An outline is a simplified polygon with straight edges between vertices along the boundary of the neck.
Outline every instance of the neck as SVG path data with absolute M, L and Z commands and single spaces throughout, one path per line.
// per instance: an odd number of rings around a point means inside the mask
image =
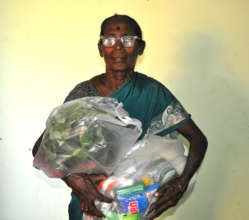
M 107 71 L 103 76 L 103 81 L 106 87 L 110 88 L 109 89 L 114 91 L 120 87 L 124 83 L 131 78 L 134 73 L 133 69 L 128 71 Z

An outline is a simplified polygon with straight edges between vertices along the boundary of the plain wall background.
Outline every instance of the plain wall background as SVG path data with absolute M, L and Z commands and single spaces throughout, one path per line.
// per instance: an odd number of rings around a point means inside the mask
M 2 0 L 0 8 L 0 84 L 1 88 L 0 111 L 1 122 L 0 129 L 0 171 L 1 175 L 0 198 L 1 207 L 0 220 L 42 220 L 46 219 L 67 220 L 67 205 L 70 199 L 70 191 L 61 180 L 50 180 L 40 172 L 32 167 L 31 148 L 45 127 L 45 121 L 52 109 L 61 103 L 72 88 L 78 83 L 104 71 L 104 63 L 98 56 L 97 44 L 101 23 L 103 19 L 116 13 L 127 14 L 135 18 L 141 26 L 147 46 L 144 55 L 139 58 L 136 70 L 153 77 L 164 83 L 182 103 L 208 138 L 209 146 L 205 160 L 199 172 L 199 179 L 195 189 L 189 198 L 163 216 L 170 220 L 184 219 L 189 220 L 248 220 L 249 150 L 248 144 L 249 140 L 249 63 L 249 0 L 146 0 L 67 0 Z

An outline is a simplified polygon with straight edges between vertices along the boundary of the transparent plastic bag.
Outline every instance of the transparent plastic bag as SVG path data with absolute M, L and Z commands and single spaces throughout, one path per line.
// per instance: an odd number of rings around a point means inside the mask
M 117 102 L 115 99 L 107 97 L 85 97 L 64 104 L 55 108 L 49 116 L 46 125 L 46 130 L 43 137 L 41 145 L 34 159 L 33 163 L 35 167 L 41 169 L 50 177 L 55 177 L 62 178 L 72 173 L 98 173 L 102 172 L 110 174 L 127 151 L 131 149 L 141 134 L 142 130 L 140 121 L 129 117 L 128 113 L 122 108 L 122 104 Z
M 46 128 L 41 145 L 34 159 L 34 166 L 42 170 L 50 177 L 55 177 L 62 178 L 72 173 L 99 173 L 114 174 L 98 186 L 99 191 L 105 195 L 114 198 L 114 202 L 110 204 L 95 201 L 96 207 L 104 213 L 106 219 L 110 220 L 131 219 L 144 219 L 149 207 L 155 200 L 153 196 L 158 187 L 181 174 L 185 165 L 186 161 L 183 144 L 175 139 L 167 139 L 151 134 L 156 132 L 152 129 L 142 140 L 137 141 L 142 132 L 140 121 L 130 118 L 127 112 L 122 109 L 122 104 L 111 98 L 101 97 L 87 97 L 66 103 L 54 109 L 47 121 Z M 82 219 L 97 219 L 84 214 Z M 196 175 L 192 179 L 188 188 L 192 188 Z M 153 124 L 160 123 L 160 116 L 158 122 L 154 119 Z M 156 129 L 160 126 L 156 125 Z
M 132 149 L 124 155 L 124 160 L 120 162 L 114 171 L 114 175 L 108 178 L 99 184 L 98 189 L 100 192 L 106 196 L 114 198 L 114 202 L 110 204 L 108 203 L 100 202 L 96 199 L 95 203 L 96 207 L 105 215 L 106 220 L 125 220 L 145 219 L 146 214 L 150 206 L 155 200 L 153 196 L 156 191 L 161 185 L 178 176 L 182 173 L 186 162 L 186 156 L 184 156 L 184 146 L 180 141 L 167 139 L 154 135 L 147 135 L 146 137 L 136 143 Z M 102 219 L 83 214 L 82 220 L 91 220 Z M 190 182 L 188 189 L 192 188 L 196 180 L 196 173 Z

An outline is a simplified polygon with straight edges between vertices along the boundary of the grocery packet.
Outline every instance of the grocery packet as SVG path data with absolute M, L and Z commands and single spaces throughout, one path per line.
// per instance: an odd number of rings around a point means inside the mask
M 106 173 L 110 175 L 125 153 L 131 149 L 142 132 L 140 120 L 130 118 L 127 112 L 122 108 L 122 104 L 117 102 L 115 99 L 107 97 L 86 97 L 68 102 L 55 108 L 49 116 L 46 123 L 46 129 L 41 144 L 33 162 L 34 166 L 42 170 L 50 177 L 62 178 L 73 173 Z
M 114 198 L 114 202 L 112 204 L 101 202 L 97 200 L 95 202 L 96 207 L 105 215 L 105 220 L 138 220 L 146 219 L 146 215 L 151 205 L 156 199 L 153 195 L 162 184 L 166 183 L 172 179 L 178 177 L 183 171 L 186 161 L 186 156 L 184 156 L 184 149 L 182 143 L 176 140 L 167 140 L 155 135 L 147 135 L 146 137 L 136 143 L 132 149 L 125 155 L 123 160 L 118 165 L 114 171 L 114 174 L 99 184 L 98 188 L 100 192 L 106 196 Z M 188 191 L 193 188 L 194 184 L 196 181 L 196 175 L 193 176 L 187 190 Z M 83 214 L 83 220 L 95 220 L 100 218 L 90 216 Z
M 163 184 L 180 175 L 185 165 L 186 159 L 184 155 L 184 148 L 182 143 L 176 139 L 166 139 L 150 133 L 147 133 L 143 139 L 139 140 L 142 130 L 140 121 L 129 117 L 128 113 L 122 108 L 122 103 L 118 103 L 115 99 L 108 97 L 87 97 L 68 102 L 54 109 L 50 115 L 46 123 L 46 130 L 43 137 L 41 145 L 34 159 L 34 166 L 44 171 L 49 177 L 62 178 L 73 173 L 105 173 L 111 176 L 99 184 L 98 188 L 101 193 L 107 196 L 114 198 L 114 202 L 110 204 L 101 202 L 97 200 L 95 202 L 96 207 L 104 213 L 105 219 L 112 220 L 134 220 L 145 219 L 146 214 L 151 204 L 155 201 L 154 194 L 157 189 Z M 196 174 L 189 185 L 189 189 L 195 184 Z M 82 219 L 98 219 L 84 214 Z

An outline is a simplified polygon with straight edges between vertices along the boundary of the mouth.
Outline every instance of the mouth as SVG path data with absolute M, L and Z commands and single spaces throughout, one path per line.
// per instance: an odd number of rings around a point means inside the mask
M 116 56 L 112 56 L 112 61 L 115 63 L 120 63 L 125 62 L 126 58 L 125 56 L 118 55 Z
M 115 54 L 117 55 L 112 55 L 112 57 L 117 58 L 121 58 L 126 56 L 121 54 Z

